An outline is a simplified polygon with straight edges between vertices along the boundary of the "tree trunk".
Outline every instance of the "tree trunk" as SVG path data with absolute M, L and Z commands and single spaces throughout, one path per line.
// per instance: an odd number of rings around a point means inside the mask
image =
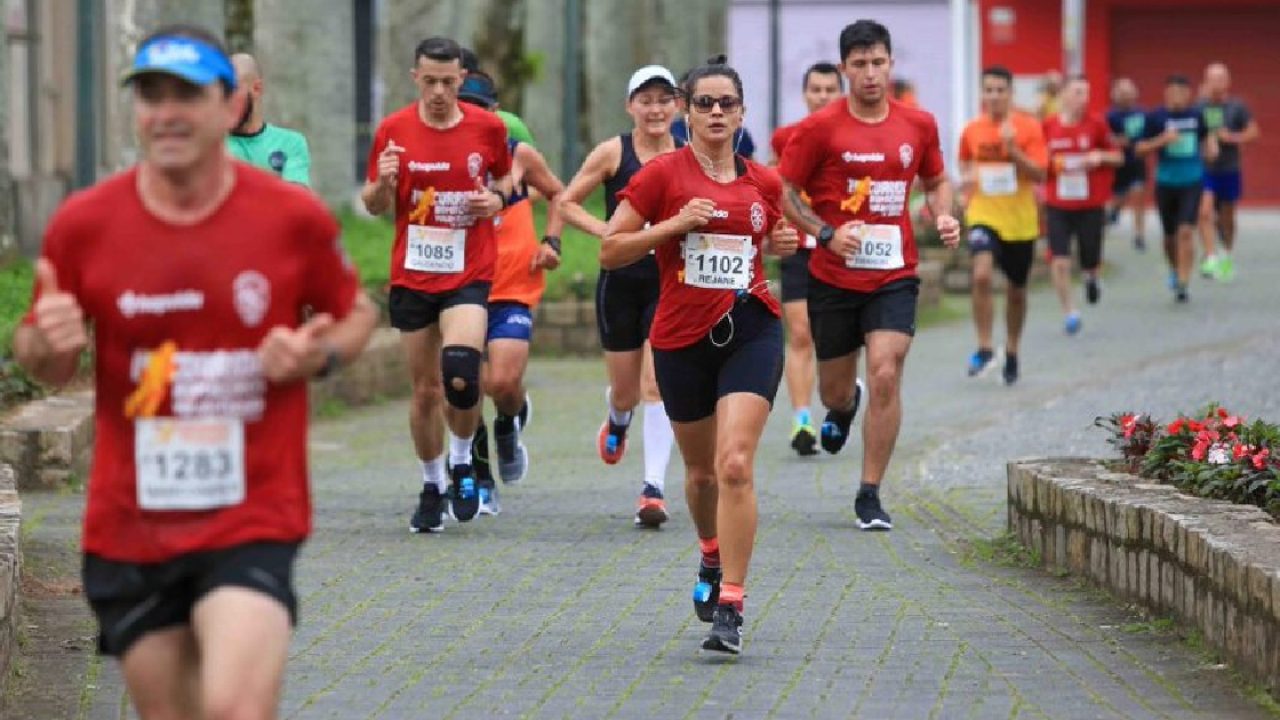
M 7 266 L 16 254 L 17 248 L 13 198 L 13 186 L 10 172 L 8 138 L 0 138 L 0 197 L 0 267 Z M 7 32 L 0 31 L 0 127 L 8 128 L 8 105 L 10 94 L 10 77 L 9 52 Z
M 230 53 L 246 52 L 253 52 L 255 23 L 254 0 L 224 0 L 225 26 L 225 36 L 227 48 Z M 306 18 L 303 14 L 300 18 Z

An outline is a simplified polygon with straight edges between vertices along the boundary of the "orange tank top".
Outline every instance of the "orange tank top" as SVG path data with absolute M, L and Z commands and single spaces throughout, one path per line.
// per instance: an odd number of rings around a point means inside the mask
M 503 210 L 495 220 L 497 247 L 497 255 L 493 282 L 489 296 L 490 302 L 518 302 L 533 308 L 539 303 L 545 288 L 545 274 L 543 270 L 530 270 L 531 264 L 539 249 L 539 244 L 531 200 L 523 199 Z

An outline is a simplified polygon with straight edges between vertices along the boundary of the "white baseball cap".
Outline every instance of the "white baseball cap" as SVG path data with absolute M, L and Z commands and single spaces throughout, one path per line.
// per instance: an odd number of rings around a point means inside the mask
M 661 65 L 648 65 L 637 70 L 633 73 L 629 81 L 627 90 L 629 98 L 645 85 L 655 81 L 660 81 L 665 83 L 673 89 L 677 88 L 677 82 L 671 71 Z

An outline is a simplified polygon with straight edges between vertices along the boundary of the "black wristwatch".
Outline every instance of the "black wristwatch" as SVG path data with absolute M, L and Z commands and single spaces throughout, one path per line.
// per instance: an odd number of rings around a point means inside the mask
M 541 239 L 542 244 L 548 245 L 552 249 L 559 255 L 561 252 L 561 240 L 559 236 L 547 235 Z
M 317 379 L 325 379 L 334 373 L 341 366 L 341 358 L 340 354 L 336 348 L 330 345 L 327 349 L 327 353 L 324 365 L 316 373 L 314 377 Z
M 832 226 L 824 224 L 817 235 L 816 240 L 818 244 L 824 247 L 828 247 L 832 239 L 833 239 L 835 230 Z
M 489 190 L 498 196 L 501 205 L 500 209 L 506 209 L 508 206 L 508 198 L 504 193 L 497 189 L 493 188 L 489 188 Z

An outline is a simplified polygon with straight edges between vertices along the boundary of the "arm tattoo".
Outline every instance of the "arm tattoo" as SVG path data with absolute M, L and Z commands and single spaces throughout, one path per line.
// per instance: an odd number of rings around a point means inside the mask
M 787 196 L 794 211 L 802 220 L 821 228 L 824 223 L 804 200 L 794 186 L 788 183 L 787 186 Z

